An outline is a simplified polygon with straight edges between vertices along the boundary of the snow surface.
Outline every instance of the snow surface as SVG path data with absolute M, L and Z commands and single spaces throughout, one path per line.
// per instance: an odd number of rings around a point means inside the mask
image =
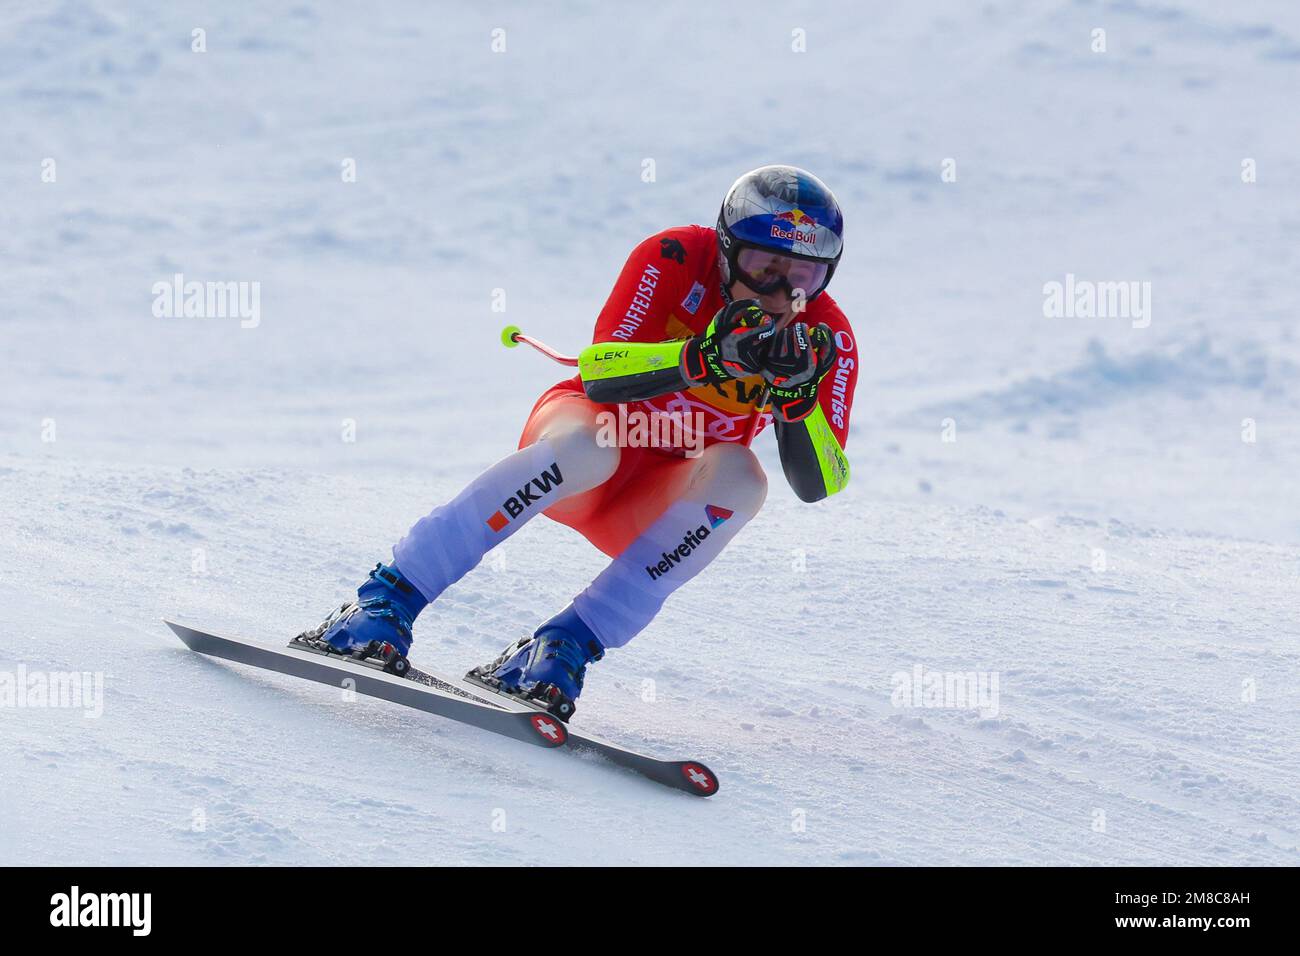
M 1277 2 L 689 3 L 447 6 L 310 2 L 217 3 L 9 2 L 0 12 L 0 356 L 0 671 L 104 673 L 104 712 L 0 707 L 0 863 L 1287 864 L 1300 863 L 1300 668 L 1297 337 L 1300 6 Z M 773 160 L 806 164 L 836 188 L 848 215 L 847 252 L 833 287 L 863 347 L 847 492 L 806 507 L 783 485 L 769 435 L 758 449 L 774 478 L 768 508 L 637 640 L 593 668 L 578 720 L 591 731 L 668 756 L 703 758 L 723 779 L 718 797 L 697 801 L 591 759 L 537 750 L 425 715 L 195 656 L 179 645 L 160 618 L 281 642 L 341 602 L 409 524 L 510 449 L 537 393 L 564 375 L 539 356 L 499 349 L 499 327 L 512 321 L 567 350 L 579 347 L 628 248 L 659 227 L 711 220 L 724 189 L 743 170 Z M 563 605 L 604 563 L 568 528 L 537 520 L 448 593 L 417 624 L 416 666 L 455 672 L 482 661 Z M 262 320 L 154 318 L 152 285 L 179 272 L 198 280 L 260 281 Z M 1043 318 L 1042 286 L 1065 277 L 1152 282 L 1152 320 Z M 894 707 L 893 676 L 925 670 L 997 674 L 997 709 Z M 190 52 L 193 28 L 206 29 L 207 53 Z M 806 30 L 807 53 L 790 52 L 793 29 Z

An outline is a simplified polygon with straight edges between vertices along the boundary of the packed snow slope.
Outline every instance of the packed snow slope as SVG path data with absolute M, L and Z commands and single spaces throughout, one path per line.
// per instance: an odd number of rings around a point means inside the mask
M 1287 864 L 1300 863 L 1300 544 L 1297 343 L 1300 11 L 1293 2 L 661 3 L 484 4 L 436 11 L 426 3 L 274 2 L 253 4 L 13 2 L 0 11 L 0 608 L 0 680 L 81 671 L 104 676 L 101 717 L 16 696 L 0 707 L 0 863 Z M 847 214 L 847 250 L 832 291 L 855 325 L 861 371 L 849 450 L 855 478 L 842 496 L 808 507 L 785 488 L 769 434 L 756 445 L 774 480 L 766 511 L 631 644 L 592 667 L 578 720 L 590 730 L 667 756 L 703 758 L 722 776 L 722 792 L 707 802 L 666 790 L 595 760 L 534 749 L 419 713 L 197 657 L 180 646 L 160 618 L 280 643 L 340 603 L 413 521 L 512 448 L 533 399 L 564 373 L 537 355 L 499 348 L 499 327 L 514 322 L 566 350 L 579 347 L 628 249 L 660 227 L 710 221 L 734 176 L 767 161 L 807 165 L 836 189 Z M 535 520 L 419 619 L 415 664 L 453 672 L 481 662 L 561 607 L 604 563 L 568 528 Z M 1150 282 L 1149 318 L 1045 318 L 1043 286 L 1067 279 Z M 186 280 L 260 283 L 259 319 L 156 317 L 154 283 Z M 997 679 L 990 707 L 896 693 L 916 671 Z

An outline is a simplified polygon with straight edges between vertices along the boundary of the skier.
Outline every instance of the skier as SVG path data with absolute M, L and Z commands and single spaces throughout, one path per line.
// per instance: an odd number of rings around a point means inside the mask
M 423 608 L 538 512 L 577 530 L 613 561 L 563 610 L 468 677 L 503 692 L 536 701 L 567 720 L 581 691 L 587 665 L 628 642 L 650 622 L 669 595 L 705 568 L 758 512 L 767 496 L 764 470 L 746 443 L 750 415 L 771 416 L 785 476 L 800 499 L 811 503 L 843 489 L 850 473 L 844 452 L 858 364 L 852 331 L 844 315 L 825 291 L 842 253 L 842 213 L 831 191 L 813 175 L 793 166 L 772 165 L 745 173 L 728 191 L 714 229 L 694 225 L 669 228 L 635 247 L 595 324 L 593 343 L 579 355 L 579 375 L 542 393 L 524 426 L 517 450 L 488 469 L 453 499 L 417 521 L 393 549 L 393 563 L 378 565 L 351 601 L 297 639 L 345 654 L 406 662 L 413 623 Z M 693 455 L 683 448 L 621 447 L 608 439 L 610 423 L 622 410 L 679 421 L 703 452 Z M 771 399 L 767 412 L 756 408 L 765 392 Z

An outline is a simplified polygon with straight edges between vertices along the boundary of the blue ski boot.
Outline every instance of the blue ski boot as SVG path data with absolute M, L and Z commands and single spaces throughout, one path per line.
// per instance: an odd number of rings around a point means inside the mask
M 410 668 L 407 659 L 412 641 L 411 627 L 416 616 L 429 604 L 417 588 L 404 578 L 397 566 L 379 563 L 358 590 L 356 600 L 343 605 L 317 627 L 298 636 L 291 644 L 329 653 L 341 654 L 364 660 L 376 658 L 385 670 L 403 677 Z
M 605 648 L 570 605 L 538 628 L 535 634 L 521 639 L 490 664 L 470 670 L 467 678 L 511 695 L 536 702 L 555 716 L 567 722 L 576 708 L 576 700 L 581 694 L 587 664 L 602 660 Z

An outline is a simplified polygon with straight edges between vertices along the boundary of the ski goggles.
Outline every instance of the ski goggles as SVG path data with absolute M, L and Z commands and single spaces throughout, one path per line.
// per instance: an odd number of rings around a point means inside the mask
M 799 258 L 756 247 L 741 246 L 734 258 L 735 277 L 758 294 L 769 294 L 783 288 L 793 297 L 801 289 L 804 299 L 810 299 L 821 292 L 829 281 L 831 264 L 823 260 Z

